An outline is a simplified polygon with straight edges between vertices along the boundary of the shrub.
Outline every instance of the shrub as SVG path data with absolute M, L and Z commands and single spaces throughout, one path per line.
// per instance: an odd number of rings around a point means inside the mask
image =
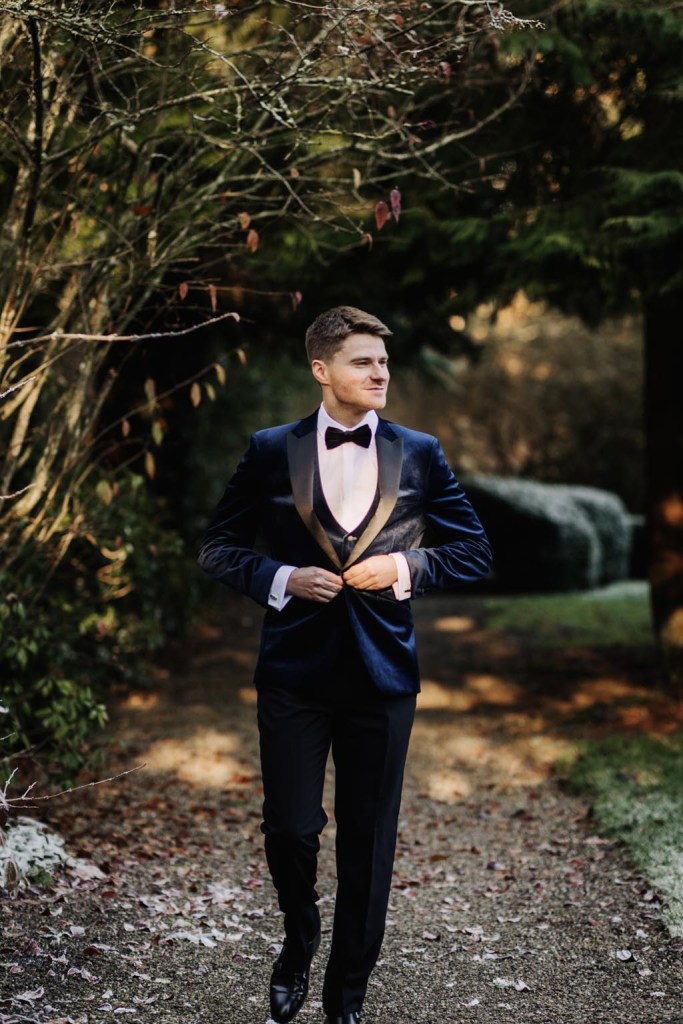
M 494 550 L 494 566 L 498 583 L 510 590 L 562 591 L 588 589 L 607 581 L 626 578 L 630 545 L 630 525 L 620 498 L 598 489 L 546 484 L 514 478 L 470 477 L 462 482 L 486 528 Z
M 565 491 L 570 499 L 582 510 L 590 521 L 597 534 L 601 550 L 601 569 L 599 582 L 604 584 L 625 579 L 630 575 L 630 558 L 632 543 L 632 521 L 622 500 L 618 495 L 598 488 L 574 485 L 557 485 L 557 489 Z
M 115 687 L 149 683 L 149 656 L 164 644 L 168 633 L 180 630 L 187 619 L 194 572 L 178 535 L 163 525 L 164 507 L 147 494 L 142 477 L 130 474 L 112 483 L 105 479 L 76 498 L 74 512 L 66 518 L 49 549 L 34 545 L 23 560 L 20 572 L 0 574 L 0 671 L 3 681 L 3 701 L 10 711 L 3 719 L 3 733 L 11 733 L 9 751 L 33 750 L 45 757 L 48 770 L 70 779 L 89 756 L 89 735 L 106 721 L 105 697 Z M 78 520 L 79 525 L 65 557 L 58 559 L 55 551 Z

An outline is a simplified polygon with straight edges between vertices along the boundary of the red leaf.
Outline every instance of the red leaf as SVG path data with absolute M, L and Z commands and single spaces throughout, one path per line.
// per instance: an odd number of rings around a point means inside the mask
M 298 306 L 301 302 L 303 297 L 301 291 L 296 291 L 290 294 L 292 305 L 293 310 L 296 310 Z
M 253 228 L 248 231 L 246 242 L 247 246 L 252 253 L 256 251 L 258 247 L 259 241 L 259 235 L 257 231 Z
M 384 225 L 389 218 L 390 214 L 388 205 L 383 201 L 379 201 L 376 205 L 375 210 L 375 217 L 378 230 L 381 230 Z
M 401 211 L 401 193 L 396 187 L 390 192 L 391 212 L 396 222 L 398 223 Z
M 141 216 L 146 216 L 150 215 L 153 211 L 153 207 L 148 205 L 137 205 L 133 207 L 133 211 L 136 215 Z
M 183 300 L 186 298 L 189 290 L 188 282 L 182 282 L 179 286 L 179 291 L 180 299 Z
M 251 218 L 248 212 L 242 210 L 238 215 L 240 226 L 244 231 L 249 227 Z
M 212 312 L 216 313 L 217 309 L 217 290 L 215 284 L 209 284 L 208 289 L 210 297 L 211 305 Z

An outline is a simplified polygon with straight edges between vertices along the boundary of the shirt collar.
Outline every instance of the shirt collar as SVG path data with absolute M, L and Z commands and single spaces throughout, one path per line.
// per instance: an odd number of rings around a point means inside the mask
M 318 415 L 317 428 L 319 433 L 323 435 L 328 426 L 332 426 L 345 431 L 352 429 L 334 420 L 328 413 L 322 403 Z M 374 439 L 379 420 L 375 410 L 369 410 L 359 423 L 353 429 L 366 424 L 370 427 Z

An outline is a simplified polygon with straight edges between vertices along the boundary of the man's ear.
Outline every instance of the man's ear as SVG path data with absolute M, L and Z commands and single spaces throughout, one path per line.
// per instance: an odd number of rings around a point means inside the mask
M 311 370 L 316 381 L 322 385 L 329 384 L 329 379 L 328 375 L 327 364 L 323 361 L 315 358 L 311 363 Z

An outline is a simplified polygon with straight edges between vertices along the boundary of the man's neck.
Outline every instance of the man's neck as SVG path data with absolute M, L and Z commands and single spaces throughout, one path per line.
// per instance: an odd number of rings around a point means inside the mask
M 361 423 L 366 418 L 369 411 L 364 409 L 360 410 L 343 409 L 345 408 L 331 410 L 323 400 L 323 407 L 328 416 L 346 429 L 353 429 Z

